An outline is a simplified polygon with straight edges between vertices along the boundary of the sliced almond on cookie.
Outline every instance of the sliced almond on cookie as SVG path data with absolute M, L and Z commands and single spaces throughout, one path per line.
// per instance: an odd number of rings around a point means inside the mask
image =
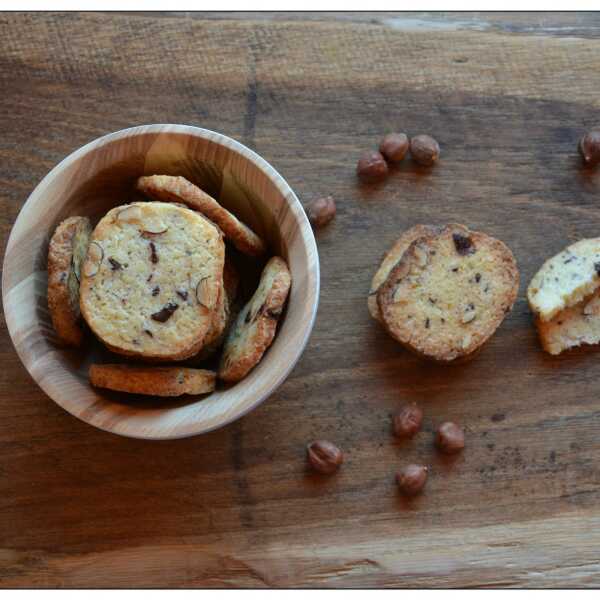
M 98 272 L 101 266 L 104 256 L 104 252 L 102 246 L 96 242 L 91 242 L 88 249 L 87 255 L 82 272 L 85 277 L 94 277 Z
M 130 223 L 139 223 L 142 219 L 142 208 L 138 205 L 132 205 L 124 208 L 117 213 L 116 218 L 119 221 Z
M 213 311 L 218 300 L 220 292 L 220 286 L 218 281 L 211 277 L 204 277 L 198 281 L 196 288 L 196 298 L 198 303 L 208 311 Z

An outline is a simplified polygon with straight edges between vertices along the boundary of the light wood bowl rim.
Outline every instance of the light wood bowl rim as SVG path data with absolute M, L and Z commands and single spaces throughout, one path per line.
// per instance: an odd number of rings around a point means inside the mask
M 123 437 L 148 440 L 162 440 L 183 439 L 219 429 L 239 419 L 253 410 L 273 394 L 278 387 L 283 383 L 295 366 L 303 353 L 313 329 L 318 308 L 320 292 L 320 264 L 316 242 L 312 229 L 301 204 L 292 188 L 276 169 L 262 157 L 240 142 L 220 132 L 196 126 L 181 124 L 158 123 L 134 126 L 106 134 L 94 139 L 67 155 L 47 173 L 31 192 L 21 208 L 13 225 L 5 248 L 2 279 L 2 297 L 7 327 L 14 347 L 21 361 L 38 386 L 59 406 L 78 419 L 98 429 Z M 12 248 L 16 243 L 23 215 L 28 212 L 40 190 L 55 178 L 65 169 L 88 153 L 105 145 L 124 138 L 162 132 L 166 130 L 173 133 L 196 136 L 224 146 L 250 162 L 265 175 L 278 190 L 285 202 L 289 204 L 292 213 L 299 222 L 299 236 L 308 256 L 315 256 L 314 264 L 305 267 L 313 271 L 313 277 L 307 278 L 307 295 L 311 301 L 309 317 L 303 324 L 301 341 L 291 353 L 291 359 L 284 364 L 277 363 L 280 367 L 276 376 L 267 389 L 242 410 L 234 411 L 226 418 L 212 426 L 178 434 L 152 435 L 118 431 L 111 427 L 94 422 L 76 411 L 56 397 L 56 389 L 35 377 L 31 369 L 30 358 L 16 342 L 16 318 L 14 305 L 8 301 L 7 281 Z

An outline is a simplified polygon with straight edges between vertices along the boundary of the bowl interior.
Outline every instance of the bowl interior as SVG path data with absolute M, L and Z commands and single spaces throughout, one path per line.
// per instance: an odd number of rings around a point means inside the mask
M 312 327 L 318 300 L 319 277 L 316 244 L 302 207 L 287 184 L 268 163 L 240 144 L 220 134 L 188 126 L 163 125 L 139 127 L 112 134 L 85 146 L 62 161 L 36 188 L 23 208 L 12 231 L 6 251 L 3 278 L 4 307 L 11 337 L 25 365 L 38 384 L 62 407 L 90 424 L 122 435 L 154 439 L 183 437 L 211 430 L 230 422 L 252 409 L 270 394 L 284 379 L 300 356 Z M 115 359 L 91 335 L 83 350 L 66 350 L 57 344 L 47 306 L 46 292 L 47 280 L 46 266 L 48 242 L 57 224 L 69 215 L 88 215 L 94 224 L 113 206 L 141 199 L 134 190 L 135 179 L 144 174 L 182 175 L 208 192 L 267 241 L 270 255 L 279 254 L 289 262 L 293 282 L 286 311 L 280 322 L 277 336 L 261 362 L 246 378 L 234 386 L 218 390 L 206 397 L 185 396 L 174 399 L 150 398 L 95 389 L 90 386 L 87 374 L 89 366 L 93 361 L 108 362 Z M 243 280 L 249 286 L 256 282 L 262 264 L 242 258 L 238 265 Z

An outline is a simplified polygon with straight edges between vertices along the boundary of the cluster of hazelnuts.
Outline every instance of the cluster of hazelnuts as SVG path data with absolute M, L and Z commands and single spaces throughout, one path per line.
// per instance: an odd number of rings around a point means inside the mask
M 380 142 L 378 151 L 366 151 L 357 162 L 356 173 L 360 180 L 366 183 L 374 183 L 382 180 L 389 174 L 389 165 L 397 164 L 403 160 L 409 151 L 413 160 L 421 165 L 430 167 L 439 159 L 440 149 L 438 142 L 432 136 L 421 134 L 409 139 L 405 133 L 388 133 Z M 317 229 L 325 226 L 334 218 L 336 211 L 335 201 L 331 196 L 316 198 L 306 208 L 306 213 L 313 228 Z M 580 139 L 578 147 L 583 160 L 586 165 L 593 166 L 600 164 L 600 128 L 593 128 Z
M 322 474 L 331 474 L 337 471 L 344 459 L 343 452 L 331 442 L 323 440 L 317 440 L 307 445 L 307 459 L 312 470 Z M 407 496 L 412 496 L 420 493 L 426 484 L 428 473 L 428 466 L 413 464 L 408 464 L 399 469 L 396 475 L 396 482 L 401 493 Z M 423 412 L 415 403 L 404 406 L 392 419 L 394 433 L 397 437 L 405 439 L 414 437 L 421 428 L 423 417 Z M 435 435 L 435 444 L 438 450 L 446 454 L 452 454 L 462 451 L 465 445 L 464 430 L 453 422 L 444 422 L 438 428 Z
M 429 135 L 418 135 L 410 139 L 403 133 L 389 133 L 381 140 L 378 151 L 368 151 L 361 156 L 356 167 L 357 176 L 364 182 L 369 183 L 380 181 L 388 175 L 389 169 L 389 164 L 397 164 L 402 161 L 409 151 L 413 160 L 423 166 L 431 167 L 438 159 L 440 154 L 440 148 L 438 142 Z
M 372 183 L 382 180 L 389 174 L 389 164 L 397 164 L 402 161 L 409 151 L 413 160 L 421 165 L 430 167 L 439 159 L 440 149 L 438 142 L 429 135 L 418 135 L 410 139 L 403 133 L 389 133 L 381 140 L 378 151 L 369 151 L 363 154 L 358 161 L 356 171 L 360 180 L 367 183 Z M 306 206 L 305 211 L 312 226 L 315 230 L 324 227 L 336 216 L 336 205 L 334 199 L 330 196 L 316 198 Z

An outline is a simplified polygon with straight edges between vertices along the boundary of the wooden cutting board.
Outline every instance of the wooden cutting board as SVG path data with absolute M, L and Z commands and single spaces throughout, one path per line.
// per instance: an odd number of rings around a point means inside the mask
M 525 299 L 526 284 L 544 260 L 575 239 L 600 235 L 600 171 L 582 169 L 575 149 L 585 128 L 600 124 L 600 15 L 241 15 L 5 14 L 0 15 L 0 191 L 2 248 L 22 204 L 38 182 L 63 156 L 103 133 L 142 123 L 187 123 L 221 131 L 254 148 L 280 171 L 305 203 L 318 195 L 333 194 L 339 207 L 335 222 L 317 235 L 321 262 L 321 302 L 314 332 L 301 361 L 278 392 L 255 411 L 224 429 L 188 440 L 154 443 L 121 438 L 90 428 L 62 411 L 34 385 L 14 351 L 3 321 L 0 337 L 0 583 L 3 587 L 50 586 L 353 586 L 600 586 L 600 367 L 597 350 L 586 349 L 551 358 L 540 351 Z M 444 368 L 424 363 L 399 348 L 368 315 L 365 297 L 380 257 L 405 228 L 419 223 L 461 222 L 505 240 L 519 261 L 522 283 L 516 307 L 478 357 L 469 364 Z M 389 130 L 432 134 L 442 145 L 441 163 L 428 173 L 407 161 L 380 186 L 360 187 L 353 174 L 357 157 Z M 305 443 L 324 437 L 343 447 L 347 460 L 338 475 L 324 479 L 305 472 Z M 390 433 L 390 415 L 402 402 L 415 400 L 425 410 L 425 427 L 412 443 L 397 443 Z M 410 502 L 398 497 L 392 477 L 397 467 L 411 460 L 431 465 L 426 494 Z M 435 425 L 449 418 L 467 429 L 467 450 L 453 460 L 443 460 L 431 446 Z

